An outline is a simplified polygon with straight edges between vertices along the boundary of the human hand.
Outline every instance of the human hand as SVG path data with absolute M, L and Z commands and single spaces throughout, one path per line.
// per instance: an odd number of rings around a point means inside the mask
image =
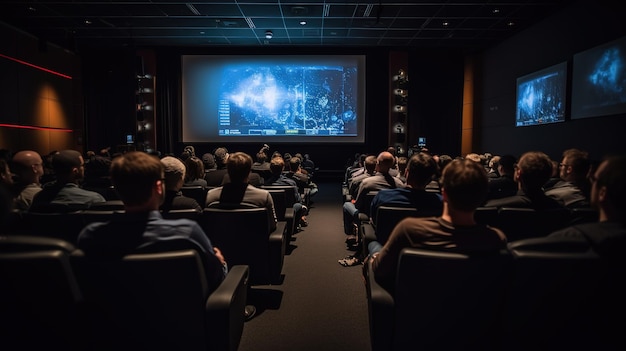
M 214 247 L 214 253 L 215 255 L 219 260 L 222 265 L 225 265 L 226 263 L 226 261 L 221 251 L 216 247 Z

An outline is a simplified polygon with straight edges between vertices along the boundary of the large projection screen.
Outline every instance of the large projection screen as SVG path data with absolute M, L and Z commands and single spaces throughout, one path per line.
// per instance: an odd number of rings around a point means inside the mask
M 365 125 L 365 55 L 182 55 L 182 141 L 186 143 L 201 142 L 267 142 L 312 143 L 329 142 L 364 143 Z

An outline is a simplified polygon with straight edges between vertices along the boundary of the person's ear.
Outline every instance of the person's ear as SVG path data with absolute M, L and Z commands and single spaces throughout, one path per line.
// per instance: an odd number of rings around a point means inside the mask
M 600 186 L 597 191 L 598 191 L 598 199 L 599 203 L 603 203 L 607 201 L 607 191 L 606 186 Z

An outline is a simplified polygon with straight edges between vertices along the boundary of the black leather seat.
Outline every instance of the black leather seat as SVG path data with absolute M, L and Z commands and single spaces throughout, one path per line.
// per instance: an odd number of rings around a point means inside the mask
M 207 193 L 209 189 L 207 187 L 199 186 L 183 186 L 180 190 L 184 196 L 190 197 L 196 200 L 203 209 L 206 205 L 206 199 Z
M 82 328 L 82 307 L 83 297 L 70 263 L 70 253 L 75 247 L 69 242 L 53 238 L 19 235 L 14 236 L 0 236 L 0 281 L 2 285 L 0 289 L 0 338 L 3 350 L 85 350 L 84 330 Z
M 368 253 L 367 248 L 369 243 L 375 240 L 384 245 L 397 223 L 407 217 L 420 217 L 437 216 L 441 214 L 441 211 L 421 211 L 412 207 L 388 206 L 384 205 L 378 207 L 376 217 L 376 223 L 371 223 L 371 221 L 361 222 L 360 233 L 363 242 L 364 258 Z
M 285 222 L 285 241 L 286 245 L 289 245 L 293 235 L 296 231 L 297 224 L 295 223 L 294 216 L 294 211 L 293 206 L 287 206 L 286 194 L 284 189 L 275 189 L 269 188 L 265 190 L 267 190 L 272 197 L 278 221 Z
M 558 229 L 565 227 L 570 224 L 571 218 L 570 211 L 564 208 L 541 210 L 536 210 L 528 208 L 521 208 L 501 207 L 498 211 L 497 220 L 493 225 L 503 230 L 506 235 L 509 242 L 522 239 L 534 237 L 542 237 Z
M 513 280 L 507 310 L 506 337 L 507 343 L 503 346 L 508 350 L 626 350 L 626 340 L 624 336 L 626 306 L 624 280 L 626 271 L 623 267 L 624 259 L 619 263 L 602 258 L 590 249 L 587 241 L 564 238 L 543 237 L 526 239 L 510 242 L 508 247 L 514 258 Z
M 124 257 L 99 258 L 89 257 L 79 250 L 72 252 L 71 260 L 81 288 L 84 293 L 86 309 L 90 317 L 87 321 L 90 350 L 222 350 L 237 351 L 243 329 L 245 303 L 247 298 L 248 266 L 232 265 L 224 281 L 213 291 L 205 274 L 206 269 L 221 269 L 208 261 L 194 242 L 185 239 L 157 242 Z
M 372 351 L 392 350 L 497 350 L 501 342 L 501 315 L 504 305 L 511 259 L 510 255 L 504 249 L 500 254 L 473 256 L 462 254 L 412 248 L 405 248 L 400 255 L 394 293 L 390 293 L 377 283 L 369 262 L 367 268 L 367 294 Z
M 209 207 L 204 209 L 199 221 L 200 225 L 210 238 L 212 243 L 221 250 L 224 256 L 230 264 L 239 265 L 248 265 L 250 269 L 250 283 L 254 285 L 267 284 L 277 284 L 282 282 L 282 270 L 285 252 L 284 222 L 279 222 L 276 229 L 270 233 L 269 217 L 266 208 L 227 208 Z M 219 203 L 215 203 L 210 206 L 219 206 Z

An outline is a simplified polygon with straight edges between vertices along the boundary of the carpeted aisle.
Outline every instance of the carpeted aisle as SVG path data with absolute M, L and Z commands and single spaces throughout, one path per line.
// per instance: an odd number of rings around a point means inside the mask
M 345 248 L 342 220 L 342 209 L 341 186 L 340 181 L 317 184 L 320 188 L 308 217 L 309 226 L 295 235 L 284 261 L 283 271 L 284 277 L 283 283 L 279 285 L 252 287 L 251 300 L 257 307 L 257 315 L 245 324 L 239 351 L 291 350 L 304 351 L 310 350 L 339 351 L 349 350 L 370 351 L 366 295 L 361 270 L 362 266 L 342 267 L 337 260 L 353 253 Z

